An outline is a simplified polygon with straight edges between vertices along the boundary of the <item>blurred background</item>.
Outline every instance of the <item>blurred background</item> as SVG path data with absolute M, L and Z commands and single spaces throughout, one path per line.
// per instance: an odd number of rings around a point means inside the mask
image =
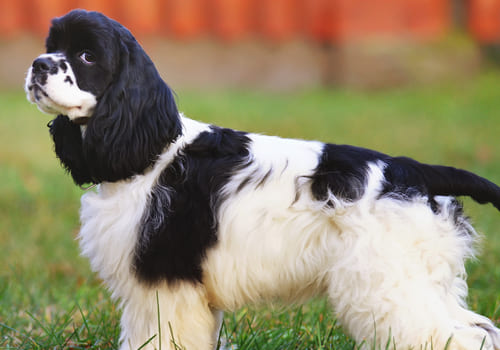
M 0 0 L 0 348 L 33 349 L 100 349 L 117 347 L 119 313 L 98 277 L 90 271 L 88 261 L 80 256 L 76 240 L 81 191 L 63 170 L 54 154 L 46 125 L 51 118 L 26 101 L 23 90 L 24 77 L 34 58 L 44 51 L 44 41 L 52 18 L 77 8 L 100 11 L 128 27 L 150 55 L 166 82 L 177 92 L 177 102 L 187 117 L 236 129 L 281 136 L 359 145 L 393 155 L 407 155 L 425 163 L 446 164 L 467 169 L 500 183 L 500 0 L 107 0 Z M 239 349 L 353 349 L 352 342 L 336 324 L 325 302 L 320 300 L 280 314 L 275 311 L 245 309 L 225 317 L 225 337 Z M 486 236 L 478 260 L 468 263 L 469 306 L 500 324 L 500 215 L 491 205 L 481 206 L 465 199 L 465 207 L 479 231 Z
M 289 90 L 325 86 L 348 86 L 371 88 L 398 86 L 402 84 L 425 83 L 448 79 L 458 79 L 477 74 L 486 57 L 496 60 L 500 41 L 500 0 L 230 0 L 0 0 L 0 88 L 19 88 L 22 84 L 22 77 L 32 58 L 43 50 L 43 41 L 53 17 L 62 15 L 74 7 L 99 11 L 119 21 L 132 31 L 150 54 L 164 77 L 171 85 L 178 88 L 237 87 Z

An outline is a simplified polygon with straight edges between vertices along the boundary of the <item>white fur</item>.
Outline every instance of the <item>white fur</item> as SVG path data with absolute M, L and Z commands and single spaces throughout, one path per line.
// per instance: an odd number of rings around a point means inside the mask
M 438 214 L 433 213 L 424 199 L 409 202 L 387 198 L 378 198 L 383 177 L 383 163 L 370 164 L 368 185 L 362 198 L 354 203 L 345 203 L 330 195 L 335 209 L 313 199 L 308 176 L 315 170 L 322 147 L 321 143 L 252 135 L 250 165 L 234 176 L 222 189 L 227 199 L 220 207 L 218 241 L 208 252 L 203 264 L 203 284 L 182 282 L 150 288 L 138 282 L 131 268 L 138 229 L 152 187 L 160 174 L 182 147 L 209 127 L 182 117 L 184 135 L 167 149 L 152 169 L 144 175 L 120 183 L 100 185 L 98 191 L 86 193 L 82 198 L 80 242 L 82 251 L 110 289 L 114 298 L 119 299 L 123 311 L 122 320 L 121 349 L 135 349 L 154 336 L 147 349 L 157 348 L 174 349 L 173 342 L 188 349 L 206 350 L 215 348 L 222 310 L 234 310 L 246 304 L 283 300 L 287 302 L 301 302 L 315 295 L 327 295 L 338 320 L 363 348 L 382 347 L 391 338 L 398 349 L 417 348 L 442 349 L 451 336 L 450 349 L 478 350 L 483 340 L 485 350 L 500 349 L 500 333 L 489 320 L 465 309 L 466 293 L 464 260 L 472 255 L 474 236 L 472 228 L 465 224 L 460 230 L 455 224 L 449 211 L 451 200 L 445 196 L 437 198 L 444 209 Z M 251 173 L 255 181 L 254 186 L 245 186 L 238 193 L 237 188 Z M 259 183 L 267 175 L 266 182 Z
M 93 270 L 98 273 L 110 290 L 114 299 L 118 299 L 123 310 L 121 323 L 122 329 L 121 339 L 123 349 L 136 349 L 158 333 L 158 316 L 157 307 L 160 307 L 162 349 L 171 349 L 170 323 L 174 334 L 174 339 L 182 339 L 182 344 L 194 349 L 196 344 L 214 344 L 214 335 L 220 322 L 215 322 L 217 311 L 211 310 L 206 301 L 205 292 L 201 286 L 195 287 L 190 284 L 182 284 L 160 288 L 149 289 L 139 284 L 132 270 L 134 249 L 137 239 L 138 228 L 148 200 L 150 191 L 164 168 L 175 156 L 180 148 L 191 141 L 201 132 L 208 130 L 207 125 L 183 118 L 183 136 L 167 148 L 151 170 L 144 176 L 136 176 L 130 180 L 116 183 L 104 183 L 98 186 L 98 192 L 88 192 L 82 197 L 80 217 L 82 225 L 80 230 L 79 237 L 82 254 L 89 258 Z M 194 343 L 184 334 L 190 334 L 197 326 L 201 329 L 197 333 L 200 338 Z M 197 315 L 196 325 L 191 318 L 184 320 L 184 313 L 186 318 L 191 314 Z M 158 335 L 150 344 L 154 347 L 159 347 Z
M 73 71 L 64 54 L 60 53 L 52 53 L 48 54 L 42 54 L 37 58 L 49 58 L 56 62 L 66 62 L 67 71 L 65 72 L 60 68 L 56 74 L 48 74 L 46 83 L 42 85 L 38 83 L 34 84 L 32 80 L 33 72 L 33 66 L 28 71 L 25 83 L 25 90 L 29 101 L 36 104 L 41 111 L 50 114 L 61 114 L 66 115 L 72 120 L 81 117 L 89 117 L 91 116 L 97 101 L 94 95 L 79 88 Z M 67 80 L 68 76 L 73 83 L 71 85 Z M 44 92 L 35 93 L 36 88 Z

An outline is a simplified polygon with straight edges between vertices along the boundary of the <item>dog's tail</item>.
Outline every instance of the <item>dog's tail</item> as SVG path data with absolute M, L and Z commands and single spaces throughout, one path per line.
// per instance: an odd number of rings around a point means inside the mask
M 384 192 L 400 192 L 407 193 L 413 191 L 424 193 L 430 196 L 468 196 L 480 204 L 490 203 L 500 210 L 500 187 L 488 180 L 468 171 L 452 167 L 444 166 L 423 164 L 409 158 L 403 157 L 396 157 L 389 160 L 384 171 L 386 182 Z

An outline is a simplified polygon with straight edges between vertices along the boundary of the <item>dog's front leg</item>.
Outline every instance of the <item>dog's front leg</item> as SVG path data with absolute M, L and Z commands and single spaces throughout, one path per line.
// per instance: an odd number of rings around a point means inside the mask
M 177 282 L 173 285 L 161 284 L 156 286 L 136 288 L 128 298 L 122 298 L 121 304 L 122 308 L 121 329 L 121 350 L 135 350 L 146 344 L 142 349 L 178 350 L 182 349 L 211 350 L 215 348 L 220 324 L 220 313 L 210 308 L 205 289 L 202 285 L 191 282 Z

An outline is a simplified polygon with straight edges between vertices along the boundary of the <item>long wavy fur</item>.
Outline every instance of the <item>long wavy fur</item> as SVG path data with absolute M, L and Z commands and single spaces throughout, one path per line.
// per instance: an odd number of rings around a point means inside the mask
M 181 126 L 173 93 L 160 77 L 154 65 L 127 29 L 117 24 L 111 30 L 116 38 L 118 51 L 111 56 L 120 58 L 116 65 L 116 76 L 112 83 L 98 99 L 98 103 L 84 131 L 84 138 L 79 131 L 80 127 L 74 124 L 65 116 L 59 116 L 48 125 L 55 144 L 55 152 L 65 167 L 70 173 L 75 183 L 79 185 L 92 182 L 97 183 L 105 181 L 113 182 L 125 179 L 141 173 L 153 164 L 157 158 L 172 141 L 176 139 L 181 132 Z
M 500 187 L 470 172 L 449 167 L 423 164 L 409 158 L 394 157 L 354 146 L 295 140 L 235 131 L 200 123 L 178 114 L 172 90 L 162 80 L 146 54 L 126 28 L 100 14 L 75 10 L 55 22 L 47 43 L 47 54 L 41 57 L 56 63 L 52 79 L 28 79 L 28 92 L 31 83 L 54 80 L 58 96 L 73 97 L 60 87 L 66 87 L 64 69 L 73 70 L 78 88 L 93 95 L 93 111 L 85 127 L 75 124 L 91 112 L 69 116 L 60 115 L 49 124 L 57 155 L 77 184 L 101 183 L 96 191 L 85 192 L 80 213 L 81 227 L 79 235 L 82 254 L 107 285 L 113 298 L 118 299 L 122 313 L 120 350 L 137 349 L 150 339 L 149 349 L 158 349 L 160 343 L 172 350 L 171 334 L 183 349 L 213 350 L 222 324 L 222 309 L 228 312 L 253 303 L 274 302 L 298 303 L 316 296 L 327 296 L 337 319 L 361 349 L 386 348 L 385 341 L 393 340 L 398 349 L 434 348 L 500 350 L 500 330 L 487 318 L 466 309 L 465 262 L 473 253 L 477 235 L 462 211 L 462 206 L 453 196 L 468 195 L 480 203 L 490 202 L 500 209 Z M 95 64 L 78 61 L 83 48 L 97 51 Z M 31 98 L 44 106 L 44 99 Z M 32 85 L 32 89 L 41 90 L 41 86 Z

